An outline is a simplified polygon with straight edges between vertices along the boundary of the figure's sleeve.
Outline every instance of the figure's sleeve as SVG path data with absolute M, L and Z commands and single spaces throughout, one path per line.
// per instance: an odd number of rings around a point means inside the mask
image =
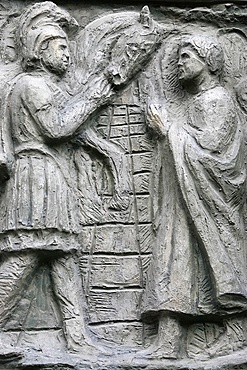
M 46 137 L 52 139 L 58 138 L 61 134 L 62 129 L 62 124 L 63 124 L 60 113 L 56 107 L 53 99 L 52 93 L 43 79 L 39 78 L 35 79 L 31 77 L 27 77 L 26 79 L 22 79 L 22 86 L 18 86 L 24 105 L 29 112 L 32 117 L 39 128 L 40 132 Z
M 232 101 L 229 96 L 225 95 L 206 100 L 201 107 L 202 117 L 197 118 L 203 120 L 203 124 L 201 128 L 195 131 L 194 135 L 197 142 L 202 148 L 214 152 L 220 151 L 229 144 L 236 131 L 237 125 L 237 120 L 236 115 L 234 111 L 234 106 Z
M 97 99 L 90 102 L 86 102 L 79 96 L 68 101 L 63 109 L 58 109 L 54 101 L 55 97 L 50 88 L 42 78 L 36 78 L 28 77 L 25 81 L 21 88 L 21 95 L 24 103 L 29 112 L 33 117 L 41 132 L 47 139 L 60 139 L 72 137 L 76 131 L 80 128 L 89 116 L 98 107 L 98 103 Z

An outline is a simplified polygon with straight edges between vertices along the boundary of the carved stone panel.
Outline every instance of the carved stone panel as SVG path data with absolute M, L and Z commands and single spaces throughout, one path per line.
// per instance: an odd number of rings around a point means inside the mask
M 246 226 L 247 58 L 246 5 L 227 4 L 198 7 L 174 7 L 157 4 L 140 6 L 136 3 L 125 5 L 76 3 L 16 1 L 0 1 L 0 84 L 1 88 L 0 155 L 0 369 L 65 369 L 94 370 L 147 369 L 247 369 L 247 245 Z

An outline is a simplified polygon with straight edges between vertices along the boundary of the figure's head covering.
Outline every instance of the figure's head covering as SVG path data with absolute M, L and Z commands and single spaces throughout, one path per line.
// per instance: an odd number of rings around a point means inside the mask
M 39 53 L 42 43 L 50 39 L 61 37 L 66 38 L 66 34 L 70 35 L 75 29 L 76 31 L 78 25 L 75 19 L 66 11 L 49 1 L 35 4 L 26 9 L 22 14 L 20 19 L 19 38 L 20 46 L 23 57 L 23 64 L 24 68 L 31 66 L 39 59 Z

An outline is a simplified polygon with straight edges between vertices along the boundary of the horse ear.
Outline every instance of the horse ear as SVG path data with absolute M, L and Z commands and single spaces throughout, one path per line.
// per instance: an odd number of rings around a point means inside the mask
M 145 27 L 150 28 L 152 21 L 152 19 L 150 11 L 148 6 L 147 5 L 143 7 L 140 13 L 140 23 Z

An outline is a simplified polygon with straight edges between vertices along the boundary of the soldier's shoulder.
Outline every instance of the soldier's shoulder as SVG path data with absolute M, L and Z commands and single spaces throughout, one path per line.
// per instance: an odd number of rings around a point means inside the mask
M 41 76 L 37 74 L 30 74 L 26 73 L 19 76 L 19 77 L 14 85 L 14 91 L 20 93 L 25 93 L 29 95 L 40 95 L 42 92 L 49 93 L 49 89 L 44 78 L 44 77 Z

